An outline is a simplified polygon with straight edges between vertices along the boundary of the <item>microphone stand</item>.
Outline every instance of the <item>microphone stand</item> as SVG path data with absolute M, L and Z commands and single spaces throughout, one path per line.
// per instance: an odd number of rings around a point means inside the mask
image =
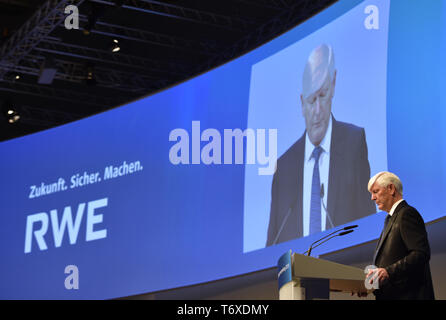
M 325 211 L 329 221 L 331 225 L 331 228 L 334 228 L 334 225 L 332 220 L 330 214 L 327 209 L 324 202 L 324 198 L 323 200 L 325 194 L 324 191 L 324 183 L 322 183 L 320 192 L 320 196 L 322 204 L 323 207 Z
M 302 254 L 310 256 L 311 252 L 314 247 L 312 246 L 319 242 L 339 232 L 344 230 L 348 230 L 358 227 L 358 225 L 351 225 L 353 226 L 348 226 L 337 230 L 319 239 L 311 244 L 309 249 L 303 253 Z M 347 233 L 342 232 L 342 236 L 343 235 Z M 324 243 L 329 240 L 329 239 L 323 242 Z M 333 238 L 332 236 L 330 239 Z M 346 232 L 349 233 L 351 233 L 350 232 Z M 318 247 L 320 245 L 319 243 Z M 352 232 L 353 230 L 350 231 Z
M 316 248 L 326 242 L 335 237 L 339 236 L 343 236 L 350 233 L 354 231 L 355 230 L 348 230 L 332 236 L 324 241 L 323 241 L 309 250 L 308 257 L 310 254 L 312 249 Z

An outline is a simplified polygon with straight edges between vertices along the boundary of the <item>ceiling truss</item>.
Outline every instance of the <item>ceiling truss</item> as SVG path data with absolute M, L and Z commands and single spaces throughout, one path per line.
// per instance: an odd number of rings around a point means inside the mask
M 225 10 L 211 7 L 200 0 L 51 0 L 0 0 L 0 6 L 9 6 L 15 10 L 35 10 L 32 14 L 0 44 L 0 104 L 6 99 L 22 98 L 22 117 L 20 125 L 43 129 L 78 119 L 87 115 L 106 110 L 168 87 L 211 69 L 243 54 L 282 33 L 332 4 L 336 0 L 227 0 Z M 65 14 L 64 10 L 67 5 L 76 5 L 79 9 L 80 30 L 70 33 L 64 27 Z M 52 85 L 41 85 L 37 83 L 43 63 L 49 58 L 54 61 L 57 71 Z M 115 53 L 99 44 L 116 38 L 128 45 L 128 49 Z M 143 16 L 148 21 L 163 21 L 164 28 L 154 28 L 125 22 Z M 86 81 L 88 66 L 94 69 L 95 86 L 89 86 Z M 94 25 L 89 27 L 93 12 L 92 8 L 101 8 L 94 18 Z M 0 137 L 1 141 L 13 137 L 7 134 Z M 88 29 L 90 36 L 81 36 Z M 62 102 L 67 109 L 58 109 Z M 17 74 L 21 75 L 20 81 L 14 78 Z M 109 12 L 125 17 L 120 19 Z M 32 129 L 22 130 L 27 133 Z

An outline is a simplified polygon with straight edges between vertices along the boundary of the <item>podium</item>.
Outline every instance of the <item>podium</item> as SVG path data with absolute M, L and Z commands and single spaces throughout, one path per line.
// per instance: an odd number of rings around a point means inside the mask
M 362 269 L 341 264 L 321 259 L 294 253 L 290 250 L 279 259 L 278 271 L 279 289 L 279 300 L 301 300 L 324 299 L 329 299 L 330 291 L 335 292 L 368 292 L 364 284 L 365 274 Z

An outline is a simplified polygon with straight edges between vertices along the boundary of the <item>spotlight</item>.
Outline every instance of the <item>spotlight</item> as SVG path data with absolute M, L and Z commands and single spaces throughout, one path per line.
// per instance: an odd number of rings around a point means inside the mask
M 90 35 L 91 31 L 96 23 L 96 19 L 90 17 L 88 18 L 88 22 L 87 24 L 83 30 L 83 34 L 87 36 Z
M 15 112 L 8 117 L 8 122 L 12 124 L 13 123 L 17 122 L 20 118 L 20 115 L 17 113 Z
M 111 47 L 111 51 L 114 53 L 119 52 L 121 48 L 120 49 L 119 42 L 117 39 L 113 39 L 113 41 Z
M 7 121 L 12 124 L 17 122 L 20 118 L 19 108 L 14 106 L 11 102 L 12 101 L 7 100 L 3 105 L 2 111 Z
M 90 64 L 88 65 L 87 66 L 86 83 L 88 85 L 96 85 L 97 81 L 96 82 L 95 75 L 94 66 Z
M 19 73 L 15 72 L 9 72 L 5 74 L 5 79 L 10 81 L 14 82 L 21 79 L 21 75 Z
M 86 26 L 84 27 L 83 32 L 84 35 L 89 35 L 96 24 L 99 18 L 104 15 L 105 9 L 105 8 L 93 3 L 89 13 L 88 16 L 88 22 Z

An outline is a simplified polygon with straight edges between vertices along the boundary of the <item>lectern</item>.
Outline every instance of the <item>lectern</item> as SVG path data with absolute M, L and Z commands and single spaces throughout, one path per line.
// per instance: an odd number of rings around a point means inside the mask
M 341 292 L 367 292 L 364 281 L 365 277 L 365 272 L 361 269 L 325 260 L 291 252 L 291 249 L 279 259 L 278 267 L 279 295 L 279 300 L 300 300 L 323 299 L 329 299 L 329 295 L 330 291 Z

